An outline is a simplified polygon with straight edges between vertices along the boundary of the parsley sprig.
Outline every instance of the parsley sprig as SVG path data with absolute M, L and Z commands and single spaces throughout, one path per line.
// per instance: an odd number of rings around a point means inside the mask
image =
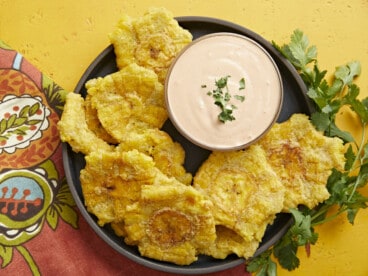
M 309 45 L 309 41 L 306 35 L 300 30 L 295 30 L 291 36 L 291 41 L 287 44 L 280 46 L 273 42 L 274 47 L 284 55 L 298 71 L 308 89 L 308 96 L 314 101 L 316 110 L 311 116 L 311 120 L 317 130 L 321 131 L 328 137 L 340 137 L 347 146 L 345 156 L 346 160 L 344 171 L 333 170 L 327 182 L 330 197 L 316 208 L 310 209 L 306 207 L 290 210 L 294 222 L 285 235 L 271 248 L 259 256 L 247 263 L 247 270 L 258 275 L 277 275 L 277 264 L 271 259 L 272 254 L 282 267 L 290 271 L 296 269 L 300 263 L 297 253 L 299 247 L 304 246 L 309 256 L 311 250 L 311 246 L 317 242 L 319 234 L 315 232 L 314 227 L 332 220 L 344 213 L 352 225 L 359 210 L 367 207 L 368 198 L 363 195 L 358 191 L 368 183 L 368 147 L 365 130 L 368 123 L 368 98 L 359 99 L 359 88 L 354 82 L 355 78 L 360 75 L 361 67 L 359 61 L 353 61 L 336 68 L 331 83 L 326 80 L 326 70 L 321 71 L 318 66 L 317 57 L 317 47 Z M 348 107 L 356 114 L 361 126 L 361 136 L 358 141 L 350 133 L 339 128 L 336 124 L 336 116 L 342 107 Z
M 220 122 L 224 123 L 227 121 L 231 121 L 236 120 L 232 112 L 238 107 L 235 105 L 230 103 L 232 96 L 230 93 L 228 86 L 228 79 L 231 77 L 228 75 L 215 81 L 216 89 L 207 92 L 207 95 L 212 97 L 214 100 L 214 104 L 218 106 L 222 111 L 218 114 L 218 118 Z M 239 91 L 245 89 L 245 81 L 243 77 L 239 82 Z M 234 98 L 242 103 L 245 99 L 245 96 L 236 94 Z M 206 88 L 206 85 L 202 85 L 202 88 Z

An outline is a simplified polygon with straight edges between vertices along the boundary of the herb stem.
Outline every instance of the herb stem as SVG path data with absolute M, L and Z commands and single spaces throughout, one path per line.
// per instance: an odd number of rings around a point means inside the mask
M 365 132 L 366 122 L 365 124 L 362 120 L 362 131 L 360 144 L 352 167 L 354 167 L 354 166 L 359 159 L 360 165 L 362 164 L 361 155 L 364 147 L 365 141 Z M 353 189 L 348 199 L 348 202 L 351 201 L 351 200 L 355 193 L 361 178 L 359 173 L 354 184 Z
M 313 223 L 312 221 L 311 225 L 313 227 L 333 220 L 341 214 L 345 212 L 348 208 L 346 206 L 342 206 L 337 212 L 330 216 L 325 218 L 324 219 Z M 329 212 L 329 207 L 325 206 L 327 207 L 324 211 L 324 212 L 318 213 L 312 217 L 312 220 L 318 217 L 322 214 L 327 212 L 328 210 Z
M 354 168 L 354 166 L 358 161 L 359 160 L 361 159 L 361 154 L 364 146 L 365 140 L 365 128 L 366 124 L 362 122 L 361 121 L 362 125 L 362 131 L 360 145 L 358 147 L 358 151 L 354 160 L 352 168 L 353 166 Z
M 315 220 L 319 217 L 328 212 L 328 211 L 330 207 L 329 205 L 324 205 L 312 216 L 311 217 L 311 221 L 313 222 Z

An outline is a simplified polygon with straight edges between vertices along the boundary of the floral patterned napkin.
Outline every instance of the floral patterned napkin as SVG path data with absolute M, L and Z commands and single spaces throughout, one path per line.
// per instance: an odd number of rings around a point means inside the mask
M 149 269 L 133 262 L 118 253 L 100 239 L 84 220 L 77 209 L 65 179 L 62 163 L 62 149 L 56 124 L 61 116 L 66 91 L 56 84 L 27 61 L 23 56 L 0 41 L 0 265 L 0 275 L 146 275 L 157 276 L 170 274 Z M 244 265 L 226 271 L 215 273 L 210 275 L 245 275 Z

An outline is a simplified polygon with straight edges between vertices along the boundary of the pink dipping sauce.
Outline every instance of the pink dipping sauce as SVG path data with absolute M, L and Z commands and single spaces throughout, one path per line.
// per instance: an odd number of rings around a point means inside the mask
M 268 52 L 256 42 L 246 37 L 231 33 L 217 33 L 208 35 L 195 40 L 182 51 L 174 61 L 169 70 L 165 85 L 166 103 L 170 119 L 180 133 L 193 143 L 206 149 L 224 151 L 244 148 L 256 141 L 269 130 L 276 120 L 281 108 L 283 96 L 282 82 L 278 68 Z M 216 88 L 215 81 L 230 75 L 227 82 L 229 91 L 232 96 L 229 103 L 236 106 L 232 113 L 236 120 L 222 122 L 218 119 L 218 115 L 221 111 L 220 107 L 214 104 L 214 98 L 206 93 Z M 245 81 L 245 89 L 239 90 L 239 82 L 243 77 Z M 236 99 L 234 95 L 244 96 L 243 102 Z

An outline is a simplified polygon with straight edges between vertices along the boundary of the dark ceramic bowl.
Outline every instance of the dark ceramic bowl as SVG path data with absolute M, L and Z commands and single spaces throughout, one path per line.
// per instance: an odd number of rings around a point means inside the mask
M 84 155 L 73 152 L 69 145 L 63 144 L 63 158 L 67 181 L 76 203 L 85 219 L 99 236 L 114 249 L 128 258 L 142 265 L 161 271 L 182 274 L 202 274 L 225 270 L 241 264 L 245 260 L 233 255 L 228 256 L 224 261 L 201 255 L 197 261 L 188 266 L 180 266 L 143 257 L 139 253 L 136 247 L 126 245 L 121 237 L 120 239 L 109 226 L 99 227 L 95 216 L 87 212 L 84 204 L 84 200 L 79 179 L 80 171 L 85 165 Z M 176 18 L 182 27 L 189 30 L 195 39 L 204 35 L 217 32 L 232 32 L 246 36 L 256 41 L 267 50 L 277 64 L 282 78 L 284 95 L 282 108 L 277 121 L 281 122 L 286 120 L 294 113 L 300 113 L 311 114 L 312 106 L 306 95 L 306 87 L 293 66 L 267 41 L 259 35 L 243 27 L 230 22 L 212 18 L 190 16 Z M 113 47 L 110 45 L 93 61 L 84 74 L 76 87 L 75 92 L 86 96 L 85 84 L 87 80 L 117 71 Z M 181 144 L 186 152 L 185 166 L 188 172 L 194 173 L 211 152 L 200 148 L 181 136 L 169 120 L 164 125 L 163 129 L 170 134 L 173 139 Z M 273 224 L 268 227 L 261 243 L 255 255 L 259 255 L 270 247 L 285 234 L 292 222 L 290 214 L 278 214 Z

